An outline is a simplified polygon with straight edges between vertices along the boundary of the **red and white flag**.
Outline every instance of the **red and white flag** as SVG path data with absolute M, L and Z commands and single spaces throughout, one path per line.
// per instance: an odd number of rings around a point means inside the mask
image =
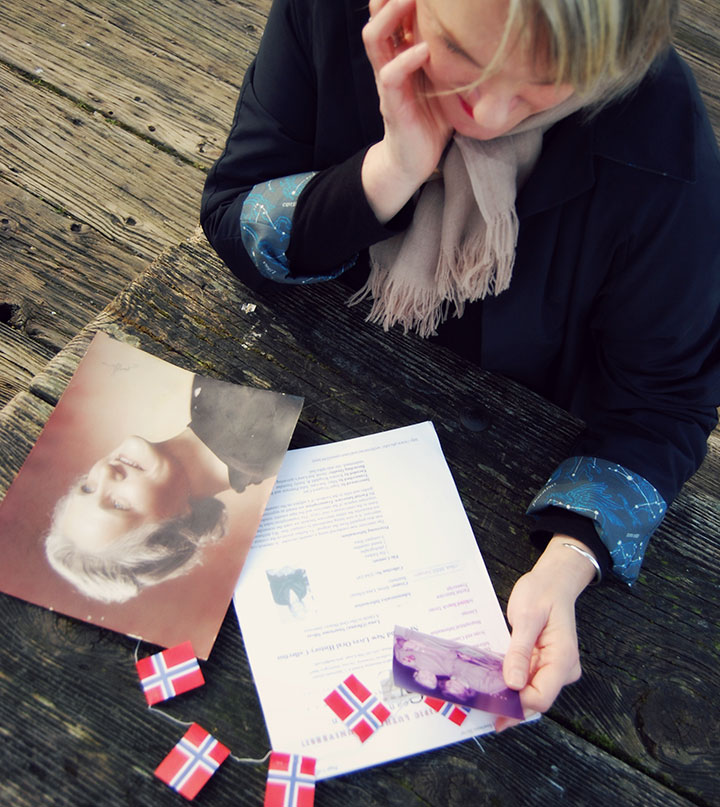
M 465 720 L 470 712 L 470 709 L 447 701 L 429 696 L 425 696 L 424 701 L 428 706 L 440 714 L 446 717 L 452 722 L 460 726 Z
M 264 807 L 312 807 L 314 800 L 316 759 L 295 754 L 273 752 L 270 758 L 264 803 Z
M 155 775 L 169 786 L 188 799 L 193 799 L 230 753 L 229 749 L 218 741 L 198 724 L 194 723 L 161 763 L 155 771 Z
M 323 700 L 343 722 L 352 731 L 364 742 L 390 717 L 390 712 L 381 701 L 368 690 L 353 674 L 348 677 Z
M 181 644 L 137 661 L 136 666 L 147 702 L 150 706 L 205 684 L 204 678 L 189 640 Z

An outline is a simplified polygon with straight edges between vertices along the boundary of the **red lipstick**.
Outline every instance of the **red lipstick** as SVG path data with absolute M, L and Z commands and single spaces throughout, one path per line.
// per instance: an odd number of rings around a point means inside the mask
M 463 110 L 472 118 L 473 117 L 473 109 L 461 96 L 459 99 Z

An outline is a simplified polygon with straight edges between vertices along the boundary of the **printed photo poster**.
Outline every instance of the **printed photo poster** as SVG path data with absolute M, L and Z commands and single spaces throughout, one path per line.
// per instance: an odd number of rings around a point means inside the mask
M 76 618 L 166 647 L 190 640 L 197 656 L 206 660 L 222 622 L 247 553 L 263 513 L 302 407 L 302 397 L 201 377 L 102 334 L 97 334 L 0 507 L 0 591 Z

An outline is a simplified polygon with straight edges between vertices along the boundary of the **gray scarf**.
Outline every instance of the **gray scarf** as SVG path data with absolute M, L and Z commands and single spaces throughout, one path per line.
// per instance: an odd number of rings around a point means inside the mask
M 436 176 L 430 178 L 419 191 L 412 223 L 406 231 L 370 247 L 371 271 L 366 285 L 349 300 L 351 306 L 371 294 L 373 302 L 367 321 L 381 324 L 385 330 L 398 323 L 407 331 L 414 328 L 422 338 L 435 334 L 439 325 L 446 319 L 452 306 L 457 317 L 462 316 L 466 303 L 501 293 L 510 286 L 518 232 L 515 204 L 517 192 L 532 171 L 540 154 L 544 132 L 555 123 L 588 103 L 572 96 L 559 105 L 528 118 L 505 135 L 488 142 L 455 135 Z

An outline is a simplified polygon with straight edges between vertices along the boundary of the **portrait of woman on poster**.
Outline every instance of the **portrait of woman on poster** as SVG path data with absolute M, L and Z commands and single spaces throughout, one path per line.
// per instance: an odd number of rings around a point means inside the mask
M 587 426 L 530 505 L 534 539 L 544 550 L 533 568 L 516 582 L 506 607 L 513 634 L 504 667 L 507 685 L 519 690 L 526 709 L 546 711 L 565 685 L 579 679 L 581 670 L 575 621 L 575 599 L 594 579 L 635 583 L 651 536 L 680 489 L 702 462 L 720 403 L 720 162 L 715 138 L 691 71 L 671 45 L 678 8 L 674 0 L 372 0 L 274 0 L 257 57 L 247 71 L 225 150 L 207 177 L 200 218 L 209 241 L 230 269 L 251 288 L 269 282 L 301 284 L 343 279 L 353 303 L 370 300 L 369 322 L 419 333 L 489 370 L 517 381 L 581 418 Z
M 216 495 L 229 489 L 239 493 L 277 474 L 302 405 L 302 399 L 195 376 L 192 383 L 189 425 L 182 430 L 154 443 L 136 435 L 127 437 L 113 451 L 97 460 L 57 503 L 45 545 L 47 559 L 55 570 L 86 596 L 106 602 L 125 602 L 150 586 L 184 575 L 203 561 L 203 548 L 220 540 L 226 533 L 226 507 Z

